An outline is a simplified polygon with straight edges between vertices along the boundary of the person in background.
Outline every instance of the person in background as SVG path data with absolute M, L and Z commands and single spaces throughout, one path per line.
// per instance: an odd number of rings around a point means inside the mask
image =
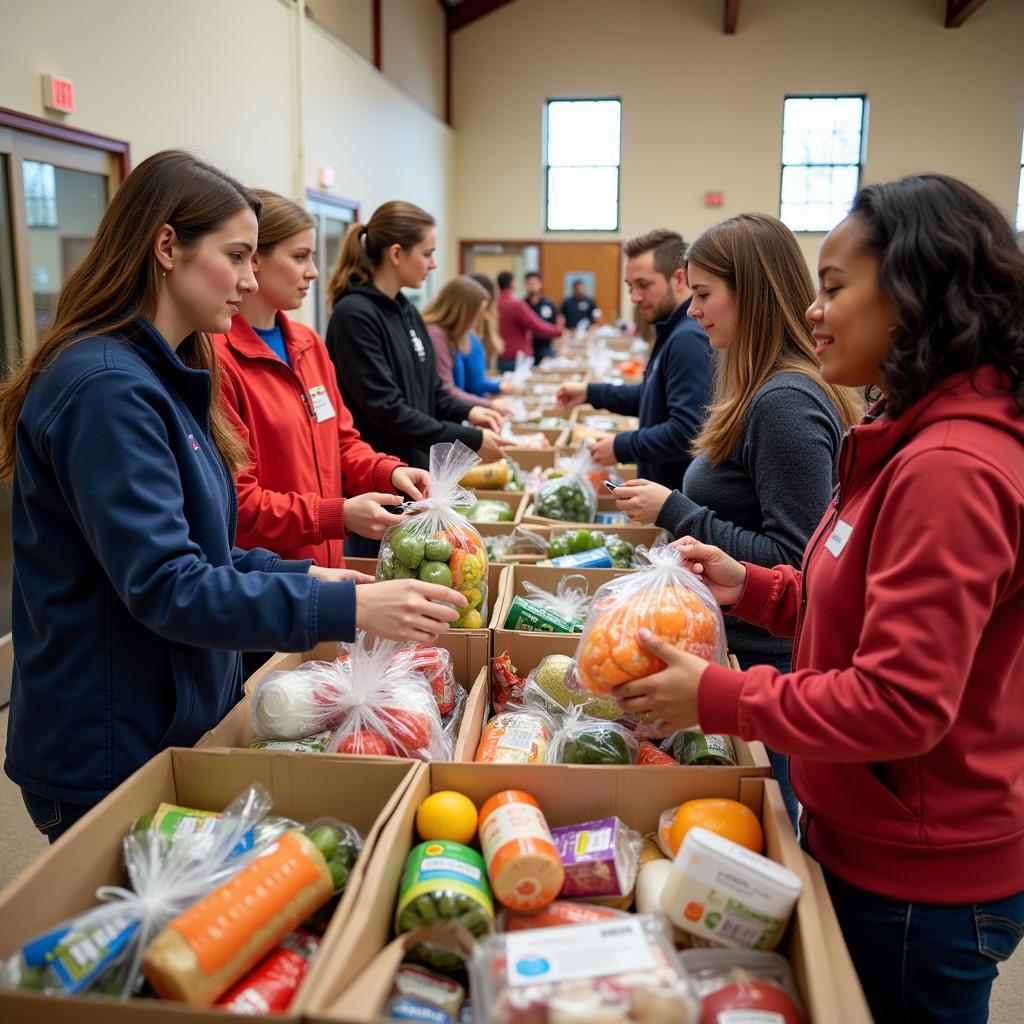
M 641 715 L 764 741 L 792 755 L 793 783 L 804 806 L 803 843 L 821 864 L 845 940 L 877 1024 L 985 1024 L 998 964 L 1012 955 L 1024 932 L 1024 331 L 1024 259 L 1011 226 L 994 204 L 961 181 L 930 173 L 861 189 L 847 217 L 826 236 L 818 258 L 819 287 L 807 310 L 824 378 L 831 386 L 870 387 L 878 400 L 844 441 L 835 498 L 804 554 L 802 573 L 789 564 L 766 567 L 687 537 L 678 546 L 731 613 L 796 641 L 791 673 L 766 665 L 736 672 L 642 638 L 667 669 L 622 687 L 626 705 Z
M 574 330 L 582 322 L 593 323 L 595 312 L 597 308 L 593 299 L 586 295 L 585 284 L 581 279 L 573 282 L 571 295 L 565 297 L 561 305 L 560 310 L 563 325 L 566 330 Z
M 383 451 L 416 468 L 427 468 L 431 444 L 459 440 L 478 453 L 484 461 L 495 461 L 508 443 L 500 437 L 501 414 L 480 404 L 453 398 L 442 386 L 437 374 L 434 352 L 421 316 L 402 292 L 403 287 L 419 288 L 434 265 L 436 234 L 433 217 L 413 204 L 394 200 L 380 206 L 366 224 L 356 222 L 348 227 L 327 291 L 334 306 L 325 338 L 335 367 L 339 389 L 362 437 L 376 450 Z M 375 557 L 380 543 L 353 533 L 345 542 L 345 554 Z
M 702 425 L 712 391 L 712 357 L 707 337 L 696 320 L 687 315 L 692 300 L 683 263 L 685 243 L 678 233 L 661 228 L 625 242 L 625 279 L 632 300 L 647 323 L 656 325 L 657 333 L 642 385 L 623 385 L 570 383 L 560 386 L 555 401 L 568 409 L 587 401 L 596 408 L 639 418 L 639 429 L 601 436 L 591 444 L 591 453 L 598 464 L 637 463 L 637 475 L 671 489 L 679 487 L 692 458 L 690 449 Z
M 534 313 L 526 302 L 513 294 L 514 278 L 511 272 L 503 271 L 498 274 L 497 283 L 499 291 L 498 304 L 499 329 L 505 345 L 503 356 L 498 361 L 499 371 L 510 371 L 515 369 L 515 355 L 522 353 L 533 357 L 533 336 L 548 339 L 560 336 L 562 328 L 556 324 L 547 323 Z
M 466 275 L 484 288 L 488 298 L 484 312 L 469 332 L 467 353 L 458 353 L 455 359 L 462 364 L 465 390 L 471 394 L 478 396 L 500 401 L 499 411 L 506 412 L 505 401 L 494 397 L 502 394 L 511 395 L 518 393 L 518 386 L 510 380 L 501 380 L 488 377 L 486 372 L 489 364 L 496 361 L 504 349 L 504 343 L 498 332 L 496 301 L 497 290 L 493 278 L 483 273 L 473 273 Z
M 628 482 L 616 492 L 617 506 L 636 522 L 657 523 L 677 537 L 690 535 L 756 565 L 799 564 L 808 540 L 829 502 L 836 481 L 836 463 L 843 431 L 855 422 L 860 408 L 852 393 L 822 380 L 809 327 L 803 315 L 815 291 L 796 237 L 780 220 L 764 214 L 744 214 L 724 221 L 705 232 L 685 251 L 686 271 L 693 294 L 687 313 L 702 325 L 712 347 L 720 353 L 712 405 L 692 448 L 695 455 L 678 491 L 643 479 Z M 731 617 L 727 621 L 728 646 L 743 667 L 764 663 L 784 672 L 789 671 L 793 641 Z M 788 783 L 786 759 L 770 751 L 773 767 L 795 825 L 798 805 Z
M 484 317 L 489 297 L 484 288 L 476 281 L 465 275 L 454 279 L 445 285 L 423 313 L 434 351 L 438 374 L 444 388 L 456 399 L 481 404 L 505 414 L 510 410 L 501 400 L 481 397 L 465 390 L 466 357 L 469 353 L 471 328 Z
M 142 161 L 113 194 L 88 253 L 63 284 L 40 344 L 0 386 L 0 479 L 12 485 L 13 580 L 12 602 L 14 661 L 5 771 L 18 786 L 36 827 L 53 841 L 136 770 L 167 746 L 191 746 L 242 697 L 240 649 L 306 651 L 325 641 L 352 641 L 358 627 L 394 639 L 427 641 L 446 629 L 466 600 L 455 590 L 413 581 L 366 583 L 359 573 L 280 558 L 268 550 L 235 548 L 236 495 L 231 473 L 244 467 L 247 453 L 219 401 L 219 371 L 207 333 L 226 332 L 243 299 L 257 288 L 250 261 L 258 243 L 259 199 L 221 171 L 181 151 L 164 151 Z
M 525 276 L 526 302 L 534 313 L 543 320 L 551 324 L 561 326 L 559 319 L 561 315 L 558 311 L 553 300 L 543 294 L 541 275 L 535 271 L 530 271 Z M 552 344 L 550 339 L 534 335 L 533 342 L 534 365 L 538 364 L 545 358 L 553 354 Z
M 288 559 L 312 558 L 318 565 L 344 566 L 342 544 L 349 531 L 377 539 L 402 519 L 385 508 L 402 503 L 404 494 L 417 501 L 430 491 L 427 471 L 404 466 L 397 458 L 376 452 L 362 440 L 338 391 L 334 369 L 323 340 L 311 328 L 289 319 L 285 312 L 300 308 L 318 271 L 314 263 L 314 218 L 295 202 L 269 191 L 253 190 L 261 204 L 258 245 L 251 262 L 259 290 L 245 296 L 228 332 L 212 337 L 221 373 L 223 407 L 248 446 L 252 463 L 235 476 L 239 502 L 237 542 L 242 546 L 262 546 Z

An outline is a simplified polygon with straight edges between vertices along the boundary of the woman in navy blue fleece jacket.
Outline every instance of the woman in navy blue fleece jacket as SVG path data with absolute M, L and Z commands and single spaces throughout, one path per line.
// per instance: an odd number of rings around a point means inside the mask
M 0 388 L 0 482 L 13 481 L 14 592 L 12 613 L 15 660 L 5 771 L 21 788 L 31 817 L 51 841 L 159 750 L 170 745 L 191 745 L 241 697 L 240 649 L 306 650 L 325 640 L 349 640 L 370 621 L 376 634 L 422 640 L 444 630 L 457 613 L 433 601 L 464 602 L 455 591 L 411 582 L 361 586 L 362 574 L 282 560 L 267 550 L 244 551 L 233 546 L 238 505 L 231 473 L 246 463 L 246 450 L 220 410 L 216 367 L 207 333 L 226 331 L 243 295 L 257 288 L 249 261 L 257 243 L 258 200 L 227 176 L 183 152 L 169 151 L 146 159 L 121 185 L 103 218 L 91 250 L 62 288 L 49 326 L 36 353 Z

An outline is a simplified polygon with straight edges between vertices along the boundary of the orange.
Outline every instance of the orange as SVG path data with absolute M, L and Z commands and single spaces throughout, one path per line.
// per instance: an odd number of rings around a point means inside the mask
M 463 794 L 453 791 L 439 791 L 426 798 L 419 806 L 416 816 L 417 831 L 423 841 L 444 840 L 469 845 L 475 837 L 477 829 L 477 811 L 473 802 Z
M 705 798 L 688 801 L 680 805 L 668 831 L 667 838 L 668 845 L 674 855 L 678 852 L 688 831 L 695 826 L 705 828 L 759 854 L 763 846 L 763 832 L 758 818 L 746 805 L 730 799 L 720 798 Z

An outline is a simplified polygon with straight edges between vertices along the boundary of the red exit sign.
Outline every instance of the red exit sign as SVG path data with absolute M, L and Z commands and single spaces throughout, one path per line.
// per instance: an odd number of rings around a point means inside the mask
M 64 113 L 73 113 L 75 108 L 75 96 L 73 83 L 69 80 L 53 75 L 47 74 L 43 76 L 43 105 L 48 109 Z

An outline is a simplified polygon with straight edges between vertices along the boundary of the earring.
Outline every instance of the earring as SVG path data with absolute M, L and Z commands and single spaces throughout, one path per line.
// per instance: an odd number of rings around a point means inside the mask
M 167 272 L 166 269 L 162 269 L 161 272 L 161 276 L 165 278 L 167 276 Z

